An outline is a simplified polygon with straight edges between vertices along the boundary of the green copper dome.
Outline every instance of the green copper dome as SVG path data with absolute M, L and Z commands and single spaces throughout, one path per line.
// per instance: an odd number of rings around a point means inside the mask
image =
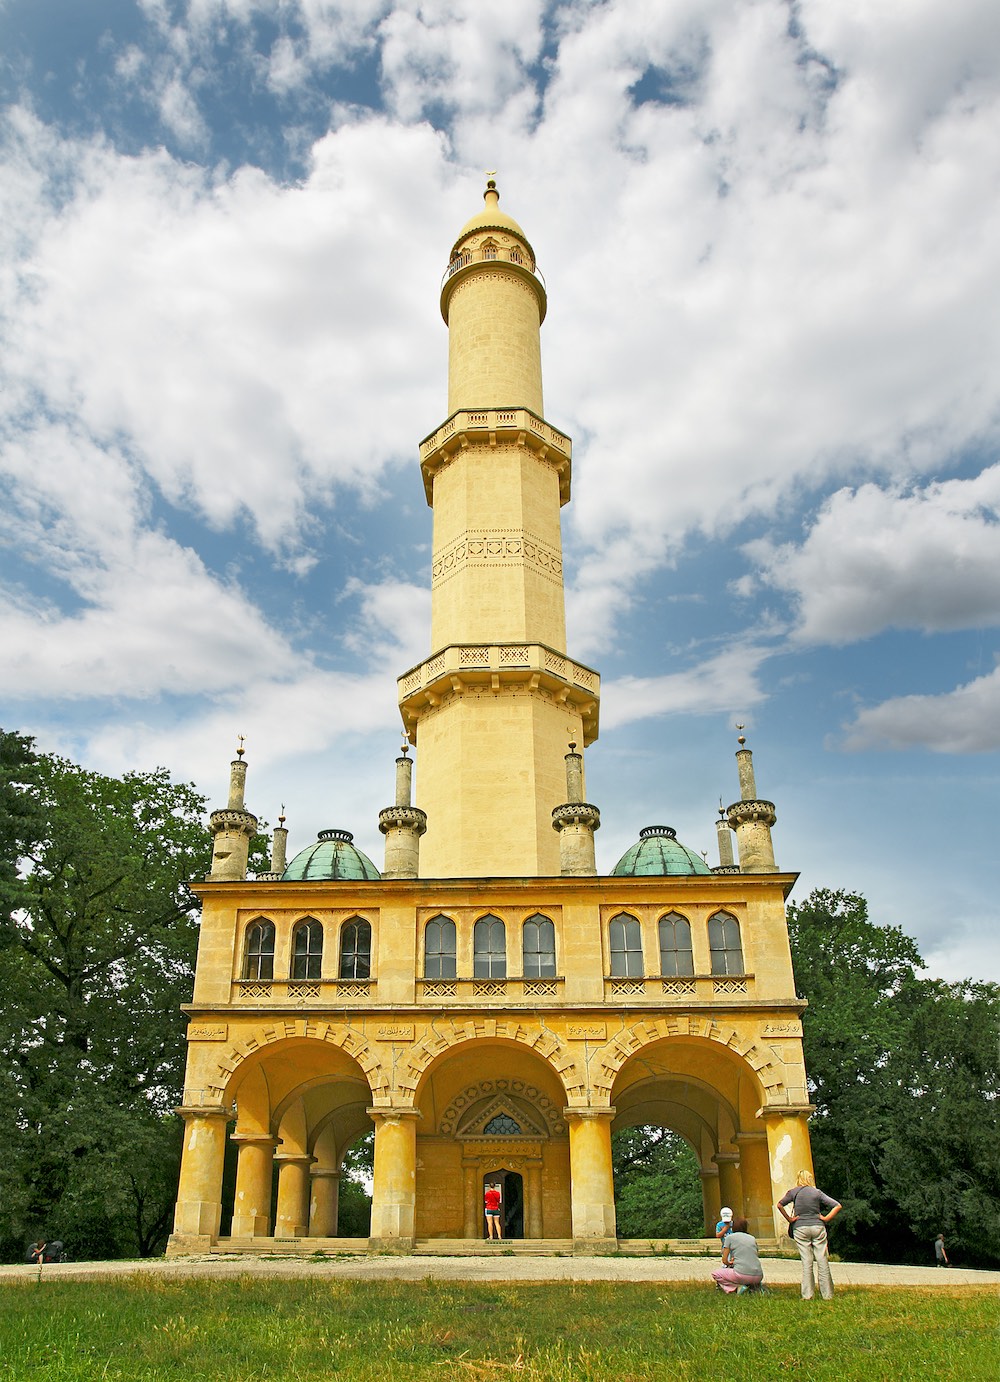
M 377 880 L 382 876 L 369 859 L 353 845 L 353 834 L 347 830 L 330 829 L 319 832 L 317 842 L 300 851 L 287 866 L 282 876 L 282 881 Z
M 641 830 L 639 842 L 631 847 L 619 861 L 612 871 L 612 876 L 645 876 L 710 875 L 712 871 L 702 858 L 677 840 L 675 831 L 671 827 L 651 826 Z

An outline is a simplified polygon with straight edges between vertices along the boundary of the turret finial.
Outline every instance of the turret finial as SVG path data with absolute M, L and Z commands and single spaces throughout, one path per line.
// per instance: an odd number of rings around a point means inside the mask
M 246 736 L 239 734 L 238 739 L 237 758 L 241 760 L 245 752 L 245 748 L 244 748 Z
M 738 742 L 741 747 L 746 744 L 746 739 L 742 732 L 745 727 L 745 723 L 737 723 L 735 726 L 740 733 L 738 736 Z

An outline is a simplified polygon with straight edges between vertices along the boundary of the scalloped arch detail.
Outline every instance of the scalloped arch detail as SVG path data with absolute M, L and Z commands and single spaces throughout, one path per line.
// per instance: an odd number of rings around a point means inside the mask
M 764 1106 L 783 1107 L 784 1084 L 771 1057 L 765 1054 L 754 1039 L 741 1038 L 735 1029 L 722 1025 L 707 1017 L 681 1015 L 649 1020 L 640 1020 L 617 1032 L 595 1055 L 591 1064 L 591 1080 L 594 1106 L 610 1106 L 612 1087 L 615 1079 L 629 1058 L 651 1044 L 668 1038 L 687 1037 L 710 1041 L 729 1050 L 752 1070 L 764 1091 Z
M 218 1059 L 218 1084 L 209 1088 L 216 1088 L 221 1101 L 227 1086 L 242 1063 L 255 1054 L 288 1040 L 315 1040 L 328 1043 L 342 1050 L 356 1061 L 368 1080 L 374 1104 L 389 1103 L 389 1077 L 365 1038 L 354 1029 L 337 1023 L 305 1018 L 289 1018 L 264 1024 L 229 1044 Z
M 397 1088 L 400 1096 L 410 1104 L 414 1103 L 421 1077 L 440 1055 L 468 1043 L 496 1040 L 514 1041 L 539 1055 L 559 1078 L 569 1100 L 582 1097 L 585 1087 L 584 1074 L 552 1031 L 540 1026 L 528 1027 L 516 1020 L 478 1019 L 462 1023 L 434 1026 L 432 1034 L 424 1038 L 409 1054 L 405 1067 L 397 1072 Z

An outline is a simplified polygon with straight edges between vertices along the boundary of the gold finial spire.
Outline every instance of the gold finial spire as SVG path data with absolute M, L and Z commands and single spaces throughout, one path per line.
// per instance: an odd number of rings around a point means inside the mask
M 740 732 L 738 736 L 738 742 L 741 746 L 745 745 L 746 741 L 745 736 L 741 733 L 745 727 L 745 723 L 737 723 L 735 726 Z
M 241 734 L 238 737 L 237 759 L 242 759 L 245 752 L 244 744 L 245 746 L 246 736 Z

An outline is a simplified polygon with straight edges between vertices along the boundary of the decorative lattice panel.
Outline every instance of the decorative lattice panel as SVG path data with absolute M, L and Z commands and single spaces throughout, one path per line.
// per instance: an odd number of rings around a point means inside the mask
M 641 996 L 645 995 L 645 985 L 643 980 L 616 979 L 611 982 L 611 993 L 613 997 Z
M 662 984 L 662 994 L 670 996 L 694 995 L 696 991 L 695 979 L 663 979 Z
M 473 992 L 476 997 L 506 997 L 507 987 L 506 982 L 500 981 L 484 980 L 486 981 L 476 981 L 473 986 Z
M 746 995 L 748 991 L 746 979 L 723 979 L 714 981 L 714 993 L 719 996 L 730 995 Z
M 272 987 L 270 983 L 250 982 L 245 982 L 240 984 L 240 994 L 241 998 L 269 998 L 271 995 Z
M 321 984 L 317 982 L 289 982 L 287 991 L 289 999 L 319 999 L 321 992 Z
M 453 982 L 424 982 L 423 987 L 423 993 L 425 997 L 438 998 L 454 998 L 457 993 L 457 985 Z
M 554 996 L 557 992 L 557 984 L 555 980 L 536 980 L 532 981 L 525 981 L 523 988 L 524 995 L 529 997 L 546 996 Z

